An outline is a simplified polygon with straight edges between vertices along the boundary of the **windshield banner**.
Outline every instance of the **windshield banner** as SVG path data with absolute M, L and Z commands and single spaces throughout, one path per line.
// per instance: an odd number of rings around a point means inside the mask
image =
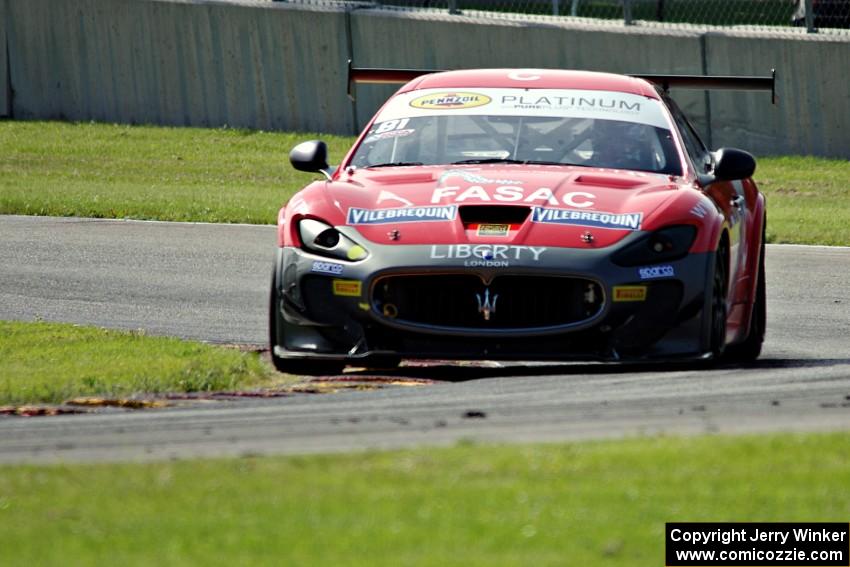
M 669 126 L 660 101 L 635 94 L 609 91 L 555 89 L 517 89 L 470 88 L 461 90 L 439 89 L 416 90 L 399 95 L 392 99 L 380 114 L 376 122 L 424 116 L 451 115 L 528 116 L 535 117 L 582 118 L 633 122 L 668 129 Z

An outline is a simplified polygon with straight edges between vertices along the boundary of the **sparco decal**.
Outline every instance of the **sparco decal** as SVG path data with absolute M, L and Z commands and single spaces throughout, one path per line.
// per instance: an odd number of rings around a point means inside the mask
M 642 213 L 614 213 L 594 211 L 581 211 L 565 209 L 552 209 L 540 207 L 534 207 L 532 215 L 532 221 L 538 223 L 560 224 L 586 226 L 607 229 L 639 230 L 641 225 Z
M 473 267 L 508 267 L 511 260 L 536 262 L 540 260 L 541 255 L 546 251 L 546 247 L 498 245 L 479 244 L 481 245 L 457 244 L 455 245 L 432 245 L 430 255 L 431 259 L 459 259 L 464 260 L 464 266 Z
M 335 275 L 340 275 L 344 269 L 344 265 L 330 262 L 320 261 L 313 261 L 311 272 L 330 274 Z
M 434 93 L 419 97 L 410 102 L 411 107 L 423 109 L 455 109 L 472 108 L 486 105 L 492 101 L 491 97 L 479 93 L 469 92 L 445 92 L 443 93 Z
M 479 185 L 473 185 L 461 191 L 458 186 L 447 186 L 434 189 L 432 195 L 431 202 L 436 204 L 445 199 L 450 199 L 455 202 L 463 202 L 468 200 L 487 201 L 536 203 L 556 206 L 561 204 L 575 208 L 585 208 L 593 206 L 596 196 L 591 193 L 581 191 L 565 193 L 557 196 L 550 188 L 540 188 L 529 192 L 525 188 L 513 186 L 503 186 L 487 189 Z
M 669 265 L 663 265 L 661 266 L 657 266 L 643 267 L 638 270 L 641 279 L 651 279 L 671 277 L 675 277 L 675 272 L 673 266 Z
M 348 209 L 347 225 L 361 225 L 395 223 L 412 222 L 445 221 L 450 221 L 456 219 L 457 205 L 447 206 L 430 206 L 395 208 L 372 210 L 368 209 L 352 208 Z

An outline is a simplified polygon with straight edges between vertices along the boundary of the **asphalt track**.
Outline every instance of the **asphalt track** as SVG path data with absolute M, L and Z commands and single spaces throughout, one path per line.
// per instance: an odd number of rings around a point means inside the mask
M 850 248 L 769 246 L 767 254 L 768 302 L 768 337 L 762 358 L 752 366 L 706 369 L 701 367 L 579 364 L 472 367 L 444 365 L 403 369 L 396 374 L 438 380 L 435 385 L 233 402 L 213 402 L 145 412 L 106 411 L 90 415 L 43 418 L 0 418 L 0 462 L 113 461 L 236 455 L 311 453 L 476 442 L 556 441 L 641 435 L 833 430 L 850 429 Z M 67 219 L 0 216 L 0 319 L 63 321 L 133 329 L 218 342 L 257 344 L 265 342 L 267 293 L 275 235 L 274 227 Z

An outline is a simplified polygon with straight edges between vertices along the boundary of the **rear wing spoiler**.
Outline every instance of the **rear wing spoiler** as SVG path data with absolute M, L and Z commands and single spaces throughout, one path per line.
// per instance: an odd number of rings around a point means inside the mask
M 352 66 L 352 62 L 349 58 L 348 64 L 347 95 L 352 101 L 355 100 L 354 91 L 354 85 L 358 83 L 371 84 L 404 84 L 420 76 L 440 72 L 444 70 L 404 69 L 374 68 L 356 68 Z
M 638 74 L 631 74 L 627 76 L 644 79 L 659 86 L 666 92 L 671 88 L 681 88 L 701 90 L 727 90 L 770 91 L 772 104 L 776 104 L 777 99 L 775 87 L 776 81 L 776 71 L 772 68 L 770 76 L 733 76 L 687 75 Z M 443 70 L 371 68 L 355 68 L 349 59 L 348 69 L 347 93 L 350 99 L 354 100 L 354 85 L 358 83 L 373 84 L 403 84 L 423 75 L 440 72 Z
M 671 88 L 681 88 L 701 90 L 731 90 L 754 91 L 769 91 L 771 95 L 771 103 L 776 105 L 777 99 L 775 86 L 776 82 L 776 70 L 771 68 L 771 74 L 767 76 L 736 76 L 714 75 L 672 75 L 650 74 L 630 74 L 629 76 L 646 80 L 660 86 L 666 93 Z

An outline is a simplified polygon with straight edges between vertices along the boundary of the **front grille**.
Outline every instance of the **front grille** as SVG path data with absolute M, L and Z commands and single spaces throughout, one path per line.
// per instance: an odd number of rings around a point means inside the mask
M 386 318 L 401 323 L 448 328 L 507 330 L 562 326 L 583 322 L 596 316 L 603 307 L 603 291 L 597 283 L 589 279 L 566 277 L 510 275 L 496 276 L 488 286 L 476 275 L 454 274 L 389 276 L 378 280 L 373 288 L 372 304 Z

